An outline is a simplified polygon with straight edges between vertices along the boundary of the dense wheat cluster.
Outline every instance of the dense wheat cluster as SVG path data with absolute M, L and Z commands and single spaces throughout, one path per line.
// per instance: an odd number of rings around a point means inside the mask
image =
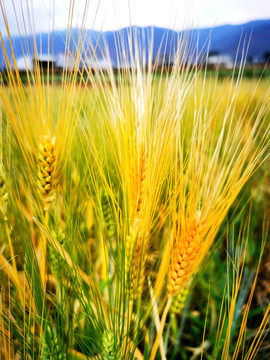
M 0 359 L 100 359 L 104 360 L 205 359 L 269 359 L 268 324 L 270 317 L 269 293 L 259 294 L 255 283 L 265 283 L 264 274 L 259 268 L 267 269 L 269 260 L 263 254 L 269 233 L 269 186 L 270 96 L 268 79 L 245 79 L 243 63 L 223 80 L 196 62 L 188 62 L 186 56 L 192 46 L 182 38 L 170 69 L 163 64 L 141 64 L 139 57 L 143 44 L 137 41 L 133 50 L 129 39 L 116 39 L 122 48 L 129 49 L 133 66 L 128 68 L 91 71 L 86 65 L 87 50 L 94 59 L 95 53 L 82 45 L 83 23 L 77 47 L 72 47 L 72 1 L 66 44 L 66 68 L 60 73 L 49 67 L 47 72 L 41 68 L 27 69 L 25 78 L 11 62 L 1 34 L 1 46 L 7 69 L 2 75 L 5 84 L 1 87 L 0 228 Z M 120 59 L 128 55 L 118 49 Z

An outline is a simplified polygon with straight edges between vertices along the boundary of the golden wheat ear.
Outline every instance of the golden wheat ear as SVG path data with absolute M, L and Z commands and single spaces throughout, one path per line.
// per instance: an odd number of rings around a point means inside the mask
M 57 150 L 55 138 L 44 137 L 42 141 L 39 145 L 38 160 L 38 171 L 37 175 L 38 179 L 37 182 L 38 190 L 45 203 L 45 209 L 47 209 L 54 197 L 56 192 L 59 181 L 59 167 L 57 164 Z
M 142 223 L 144 219 L 147 196 L 146 181 L 148 167 L 147 165 L 146 150 L 143 142 L 139 147 L 139 152 L 136 151 L 136 162 L 135 160 L 131 169 L 131 196 L 132 202 L 131 217 L 132 221 L 131 225 L 130 234 L 126 236 L 125 249 L 125 265 L 126 283 L 130 282 L 130 296 L 132 300 L 136 299 L 143 289 L 144 278 L 145 256 L 147 252 L 147 246 L 148 236 L 143 228 Z
M 176 295 L 187 282 L 193 274 L 196 267 L 196 261 L 203 241 L 205 226 L 205 221 L 198 220 L 194 220 L 191 226 L 189 226 L 180 239 L 175 239 L 175 245 L 173 251 L 173 258 L 170 267 L 167 286 L 168 293 L 172 296 Z

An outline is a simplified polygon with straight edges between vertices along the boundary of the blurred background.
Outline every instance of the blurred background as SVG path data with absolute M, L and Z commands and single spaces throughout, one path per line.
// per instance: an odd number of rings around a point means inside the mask
M 180 1 L 172 0 L 143 1 L 111 0 L 94 0 L 87 3 L 83 0 L 70 1 L 70 7 L 65 0 L 46 1 L 38 0 L 31 2 L 24 0 L 20 2 L 14 1 L 1 1 L 11 34 L 17 66 L 20 71 L 33 68 L 35 60 L 44 68 L 52 65 L 57 69 L 63 68 L 68 29 L 71 29 L 74 52 L 80 37 L 82 26 L 85 30 L 83 37 L 84 48 L 87 55 L 82 62 L 88 67 L 105 69 L 111 64 L 113 68 L 132 67 L 129 45 L 131 39 L 134 48 L 135 38 L 140 46 L 140 60 L 143 66 L 149 61 L 149 53 L 154 52 L 151 60 L 156 66 L 165 62 L 169 67 L 174 61 L 178 41 L 184 38 L 190 45 L 190 50 L 186 55 L 186 61 L 206 65 L 210 68 L 216 68 L 233 69 L 235 62 L 238 67 L 244 56 L 247 67 L 264 67 L 268 62 L 270 54 L 270 2 L 266 0 L 250 1 L 240 0 L 236 1 L 230 0 L 219 1 L 209 0 Z M 2 17 L 0 23 L 2 39 L 5 43 L 11 63 L 13 61 L 5 24 Z M 0 65 L 3 71 L 6 66 L 4 60 L 1 46 L 0 55 Z M 36 50 L 33 45 L 32 37 L 36 38 Z M 74 66 L 71 58 L 67 66 Z M 69 20 L 71 12 L 75 15 Z

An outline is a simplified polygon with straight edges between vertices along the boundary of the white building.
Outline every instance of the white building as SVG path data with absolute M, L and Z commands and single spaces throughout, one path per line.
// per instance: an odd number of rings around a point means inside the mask
M 219 68 L 220 67 L 230 69 L 232 69 L 234 65 L 232 58 L 228 55 L 216 54 L 209 54 L 208 59 L 207 57 L 206 65 L 209 67 Z
M 68 70 L 72 70 L 75 68 L 76 62 L 76 58 L 74 54 L 66 53 L 63 52 L 59 54 L 58 55 L 55 60 L 55 67 L 58 68 Z
M 92 69 L 95 70 L 108 70 L 111 66 L 109 59 L 101 58 L 103 59 L 97 59 L 96 56 L 93 60 L 91 59 L 87 59 L 87 67 Z
M 22 56 L 16 59 L 16 68 L 20 71 L 26 71 L 26 69 L 30 71 L 33 70 L 33 60 L 31 55 L 25 55 L 27 56 Z M 15 70 L 15 65 L 12 59 L 11 66 L 12 70 Z

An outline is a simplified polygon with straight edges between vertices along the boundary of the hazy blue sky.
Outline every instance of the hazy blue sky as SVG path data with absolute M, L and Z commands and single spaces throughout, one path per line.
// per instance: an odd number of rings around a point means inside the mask
M 151 25 L 181 29 L 185 27 L 211 27 L 221 24 L 236 24 L 246 22 L 250 20 L 270 18 L 270 0 L 156 0 L 90 0 L 88 7 L 88 15 L 86 21 L 86 28 L 110 30 L 134 24 L 142 26 Z M 27 2 L 29 5 L 31 13 L 29 17 L 35 19 L 35 32 L 52 30 L 53 24 L 55 29 L 62 29 L 66 27 L 69 9 L 69 0 L 13 0 L 21 27 L 22 26 L 21 15 L 23 11 L 27 23 Z M 0 3 L 4 3 L 6 13 L 12 33 L 18 33 L 12 0 L 0 0 Z M 81 24 L 85 0 L 75 0 L 75 8 L 73 22 L 73 26 L 77 26 Z M 0 30 L 4 36 L 6 33 L 2 16 L 0 13 Z

